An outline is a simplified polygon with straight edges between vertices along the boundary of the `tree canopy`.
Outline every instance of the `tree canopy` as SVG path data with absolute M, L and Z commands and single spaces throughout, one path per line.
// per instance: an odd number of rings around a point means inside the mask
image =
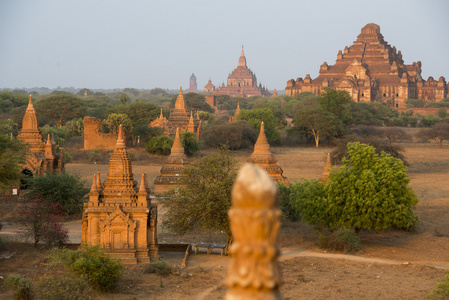
M 260 130 L 260 125 L 262 121 L 264 122 L 265 132 L 268 142 L 272 144 L 276 144 L 280 143 L 281 135 L 276 128 L 276 119 L 271 109 L 267 107 L 262 108 L 247 110 L 241 110 L 238 116 L 238 120 L 246 120 L 258 133 Z
M 183 176 L 181 182 L 183 186 L 162 201 L 167 210 L 165 215 L 163 224 L 173 231 L 183 234 L 196 229 L 217 232 L 225 232 L 227 236 L 227 245 L 229 245 L 232 239 L 232 235 L 229 224 L 228 211 L 231 206 L 231 190 L 236 177 L 237 169 L 237 161 L 231 157 L 229 151 L 225 150 L 220 150 L 205 156 L 200 160 L 191 164 L 183 170 Z
M 14 139 L 12 140 L 8 137 L 0 134 L 0 189 L 8 187 L 12 185 L 17 184 L 17 182 L 21 177 L 21 165 L 25 163 L 28 147 L 20 141 Z
M 39 117 L 43 117 L 54 121 L 57 127 L 61 127 L 64 122 L 71 120 L 74 118 L 84 117 L 86 111 L 86 107 L 81 99 L 69 93 L 64 92 L 62 93 L 53 93 L 49 96 L 38 101 L 35 106 L 37 113 Z
M 412 212 L 418 202 L 417 197 L 412 188 L 408 186 L 410 180 L 407 174 L 407 169 L 400 159 L 394 158 L 386 153 L 376 154 L 375 149 L 369 145 L 357 143 L 348 143 L 348 156 L 342 160 L 342 165 L 338 171 L 332 171 L 329 176 L 329 180 L 325 183 L 313 181 L 291 193 L 291 205 L 303 216 L 305 221 L 314 224 L 319 224 L 333 230 L 340 228 L 351 228 L 358 232 L 362 229 L 366 229 L 378 232 L 391 227 L 411 230 L 415 229 L 418 223 L 418 217 Z

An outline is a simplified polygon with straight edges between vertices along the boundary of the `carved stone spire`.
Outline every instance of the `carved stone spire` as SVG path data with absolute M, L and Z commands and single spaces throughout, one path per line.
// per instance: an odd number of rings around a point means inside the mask
M 233 243 L 230 248 L 232 259 L 226 282 L 228 290 L 225 296 L 225 300 L 244 299 L 254 300 L 265 299 L 282 299 L 279 289 L 280 281 L 277 259 L 279 252 L 276 242 L 279 228 L 281 212 L 276 206 L 276 200 L 277 188 L 266 172 L 257 166 L 246 164 L 240 169 L 232 191 L 232 208 L 228 211 L 233 238 Z
M 234 114 L 233 120 L 236 121 L 237 119 L 238 114 L 239 116 L 240 110 L 239 101 L 238 104 Z
M 94 173 L 93 177 L 93 181 L 90 192 L 89 193 L 89 201 L 94 202 L 98 202 L 98 198 L 99 192 L 97 188 L 96 181 L 96 176 Z
M 122 125 L 119 126 L 118 136 L 116 144 L 115 149 L 125 149 L 126 147 L 124 140 L 124 135 Z
M 17 138 L 27 143 L 31 146 L 30 150 L 33 152 L 44 152 L 45 144 L 43 141 L 43 139 L 38 127 L 38 122 L 35 110 L 32 101 L 32 97 L 30 93 L 28 106 L 22 121 L 22 128 Z
M 32 101 L 32 97 L 30 93 L 29 98 L 29 103 L 22 121 L 22 130 L 38 130 L 38 121 L 37 119 L 35 110 Z
M 163 110 L 161 107 L 160 118 L 161 122 L 164 118 L 163 114 Z

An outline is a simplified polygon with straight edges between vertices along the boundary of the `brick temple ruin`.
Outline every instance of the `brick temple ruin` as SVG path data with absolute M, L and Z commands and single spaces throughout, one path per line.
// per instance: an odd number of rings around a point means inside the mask
M 119 258 L 126 264 L 145 263 L 157 258 L 158 253 L 157 230 L 157 206 L 152 204 L 149 197 L 150 191 L 146 183 L 145 175 L 143 173 L 139 189 L 136 182 L 133 178 L 132 167 L 126 148 L 122 126 L 120 126 L 115 148 L 110 158 L 107 179 L 102 185 L 99 174 L 94 176 L 93 182 L 89 195 L 89 201 L 84 204 L 82 220 L 82 237 L 81 244 L 88 243 L 101 246 L 102 250 L 114 258 Z
M 28 144 L 30 153 L 27 155 L 25 164 L 22 167 L 22 173 L 27 175 L 42 174 L 46 172 L 53 173 L 60 173 L 64 171 L 63 151 L 61 147 L 59 153 L 56 153 L 56 144 L 49 134 L 45 143 L 38 126 L 38 122 L 35 110 L 32 101 L 32 97 L 30 93 L 29 102 L 25 114 L 22 121 L 22 128 L 17 138 L 18 139 Z
M 345 48 L 343 52 L 339 50 L 335 65 L 329 65 L 325 61 L 320 67 L 319 76 L 313 80 L 308 73 L 305 78 L 290 79 L 285 89 L 286 96 L 294 96 L 304 92 L 312 92 L 319 96 L 325 88 L 347 91 L 355 102 L 386 102 L 388 98 L 394 100 L 394 107 L 404 107 L 405 99 L 420 99 L 429 102 L 439 101 L 447 97 L 448 85 L 442 76 L 436 81 L 432 76 L 425 80 L 421 77 L 421 61 L 414 62 L 410 65 L 405 64 L 401 53 L 385 41 L 377 24 L 370 23 L 362 28 L 361 32 L 351 46 Z

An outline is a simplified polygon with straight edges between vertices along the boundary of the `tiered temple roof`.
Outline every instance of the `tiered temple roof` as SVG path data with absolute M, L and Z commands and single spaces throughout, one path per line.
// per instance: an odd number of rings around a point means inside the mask
M 246 62 L 246 58 L 244 54 L 243 45 L 242 50 L 239 59 L 237 68 L 234 69 L 231 74 L 229 74 L 227 81 L 227 86 L 224 85 L 224 83 L 216 89 L 214 94 L 219 95 L 224 95 L 245 97 L 256 96 L 269 96 L 270 94 L 268 90 L 263 86 L 261 84 L 257 85 L 257 79 L 254 73 L 247 67 Z M 207 84 L 205 88 L 206 91 Z
M 254 147 L 254 151 L 251 155 L 248 161 L 253 164 L 258 165 L 266 170 L 272 179 L 277 182 L 282 182 L 288 185 L 288 179 L 283 176 L 283 171 L 281 167 L 277 165 L 277 161 L 273 154 L 271 153 L 269 144 L 266 137 L 264 128 L 264 124 L 262 121 L 260 129 L 260 133 Z
M 175 187 L 180 186 L 180 182 L 182 175 L 182 169 L 189 163 L 187 157 L 184 152 L 184 148 L 183 148 L 179 133 L 179 130 L 177 130 L 173 145 L 171 149 L 171 153 L 167 160 L 165 164 L 161 169 L 161 175 L 157 177 L 154 182 L 155 186 L 155 194 L 161 194 L 165 193 Z
M 171 111 L 168 120 L 164 117 L 161 108 L 161 115 L 149 124 L 149 126 L 154 127 L 160 127 L 164 128 L 166 134 L 173 138 L 176 133 L 176 131 L 179 127 L 180 133 L 188 131 L 195 133 L 197 137 L 201 135 L 201 123 L 199 119 L 194 119 L 189 117 L 186 107 L 186 102 L 184 96 L 182 92 L 182 87 L 180 87 L 180 91 L 175 103 L 175 108 Z M 191 122 L 191 121 L 193 121 L 193 128 Z M 191 114 L 192 117 L 192 111 Z
M 397 51 L 395 47 L 387 43 L 380 32 L 380 27 L 376 24 L 370 23 L 363 27 L 355 42 L 350 46 L 345 48 L 343 52 L 340 50 L 337 55 L 337 59 L 335 65 L 328 65 L 326 61 L 321 65 L 318 78 L 312 79 L 308 73 L 304 79 L 289 80 L 285 89 L 285 95 L 294 96 L 303 92 L 312 92 L 318 95 L 326 88 L 348 91 L 354 101 L 370 102 L 375 101 L 386 102 L 387 99 L 393 99 L 396 107 L 404 106 L 404 100 L 411 98 L 416 99 L 422 99 L 428 102 L 439 101 L 447 97 L 448 87 L 444 77 L 440 77 L 438 82 L 430 78 L 426 81 L 421 78 L 421 61 L 415 62 L 405 66 L 401 51 Z
M 82 226 L 82 243 L 88 243 L 101 246 L 103 250 L 115 258 L 120 258 L 125 263 L 150 262 L 150 258 L 157 259 L 157 207 L 152 205 L 149 197 L 150 191 L 146 183 L 145 173 L 143 174 L 139 189 L 133 177 L 132 166 L 126 148 L 124 140 L 122 126 L 120 126 L 116 145 L 109 162 L 109 168 L 106 180 L 102 186 L 100 174 L 94 175 L 88 202 L 84 204 Z
M 38 127 L 38 122 L 35 110 L 32 101 L 32 97 L 30 93 L 29 103 L 22 121 L 22 128 L 17 138 L 30 145 L 30 154 L 27 155 L 27 161 L 22 167 L 23 171 L 27 170 L 34 174 L 41 174 L 43 171 L 60 173 L 64 171 L 64 164 L 62 151 L 61 147 L 58 155 L 56 152 L 56 145 L 52 138 L 48 135 L 46 143 L 44 142 L 40 131 Z

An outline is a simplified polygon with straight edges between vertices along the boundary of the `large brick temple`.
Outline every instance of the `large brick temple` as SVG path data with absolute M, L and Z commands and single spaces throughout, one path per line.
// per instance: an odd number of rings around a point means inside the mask
M 439 101 L 447 97 L 448 85 L 442 76 L 436 81 L 432 76 L 425 80 L 421 77 L 421 61 L 414 62 L 410 65 L 405 64 L 401 53 L 385 41 L 377 24 L 370 23 L 362 28 L 361 32 L 351 46 L 345 48 L 343 52 L 339 50 L 335 65 L 329 65 L 325 61 L 320 67 L 319 76 L 313 80 L 308 73 L 305 78 L 292 79 L 288 81 L 284 93 L 289 96 L 294 96 L 303 92 L 312 92 L 318 95 L 326 88 L 348 91 L 354 101 L 371 102 L 375 101 L 384 102 L 388 99 L 394 100 L 395 107 L 403 107 L 405 99 L 420 99 L 430 102 Z
M 102 250 L 114 258 L 119 258 L 125 263 L 131 264 L 136 263 L 147 263 L 157 258 L 158 251 L 157 232 L 157 207 L 150 202 L 150 191 L 146 183 L 145 175 L 143 173 L 139 189 L 133 177 L 131 161 L 126 150 L 123 131 L 120 125 L 117 141 L 109 162 L 109 168 L 106 181 L 102 184 L 99 177 L 94 176 L 93 183 L 89 195 L 89 201 L 84 204 L 82 220 L 82 243 L 88 243 L 101 246 Z
M 209 79 L 208 83 L 203 90 L 207 93 L 212 93 L 215 95 L 224 95 L 244 97 L 257 96 L 270 96 L 268 89 L 261 84 L 257 85 L 257 79 L 254 73 L 247 67 L 243 47 L 238 61 L 238 65 L 229 75 L 227 79 L 227 85 L 223 84 L 215 88 Z

